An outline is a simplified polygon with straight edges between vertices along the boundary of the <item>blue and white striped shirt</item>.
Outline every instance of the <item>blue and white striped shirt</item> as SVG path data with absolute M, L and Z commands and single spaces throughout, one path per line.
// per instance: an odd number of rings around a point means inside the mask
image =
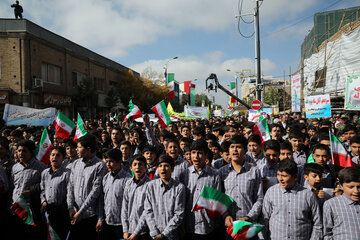
M 235 220 L 248 216 L 252 221 L 256 221 L 261 212 L 263 197 L 263 192 L 262 181 L 259 169 L 246 163 L 243 166 L 239 173 L 234 170 L 231 163 L 219 169 L 219 173 L 224 184 L 224 192 L 234 200 L 234 203 L 230 207 L 228 211 L 230 216 Z
M 41 197 L 41 202 L 45 202 L 45 201 L 49 204 L 55 204 L 60 205 L 66 202 L 67 191 L 67 187 L 69 182 L 70 174 L 70 169 L 68 169 L 63 166 L 61 166 L 58 170 L 54 172 L 51 168 L 44 170 L 41 175 L 41 181 L 40 185 L 41 191 L 40 199 Z
M 180 176 L 180 181 L 185 185 L 186 189 L 186 206 L 185 225 L 187 233 L 192 233 L 204 235 L 209 234 L 213 232 L 215 228 L 215 221 L 209 218 L 208 213 L 204 209 L 194 212 L 192 211 L 202 191 L 205 186 L 214 188 L 221 191 L 221 179 L 218 171 L 209 166 L 205 165 L 200 174 L 197 171 L 194 166 L 188 167 Z
M 148 183 L 146 193 L 145 205 L 144 209 L 145 213 L 146 221 L 150 231 L 150 236 L 154 237 L 159 234 L 164 235 L 167 239 L 171 240 L 175 240 L 179 239 L 179 234 L 178 232 L 179 228 L 183 222 L 185 211 L 185 188 L 183 184 L 171 178 L 168 184 L 164 184 L 161 179 L 156 179 Z
M 147 232 L 147 228 L 146 221 L 144 211 L 144 205 L 146 194 L 147 185 L 151 180 L 147 175 L 143 175 L 145 176 L 137 182 L 134 177 L 130 179 L 124 184 L 126 185 L 124 191 L 122 206 L 121 211 L 121 219 L 123 230 L 123 232 L 134 233 L 137 235 L 142 235 Z
M 348 198 L 344 194 L 333 198 L 325 202 L 324 207 L 323 215 L 324 229 L 324 240 L 354 240 L 360 239 L 360 202 L 355 202 Z
M 126 181 L 131 178 L 129 173 L 122 168 L 115 176 L 110 172 L 105 175 L 102 181 L 102 191 L 100 204 L 102 205 L 105 215 L 105 220 L 108 225 L 121 225 L 121 210 L 124 191 Z
M 98 208 L 97 204 L 101 193 L 101 186 L 103 177 L 107 172 L 106 168 L 105 163 L 95 156 L 91 159 L 85 163 L 82 158 L 77 159 L 73 164 L 71 169 L 70 180 L 68 186 L 68 190 L 67 199 L 68 209 L 74 209 L 82 214 L 82 218 L 88 218 L 96 215 L 96 211 Z
M 263 205 L 263 215 L 270 240 L 282 240 L 286 239 L 297 240 L 317 240 L 322 239 L 322 225 L 320 208 L 315 195 L 309 190 L 297 184 L 292 189 L 288 190 L 284 189 L 278 184 L 277 184 L 270 188 L 269 188 L 265 195 Z

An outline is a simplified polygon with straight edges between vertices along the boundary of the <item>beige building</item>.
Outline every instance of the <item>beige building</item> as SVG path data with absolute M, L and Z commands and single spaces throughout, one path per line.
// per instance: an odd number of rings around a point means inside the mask
M 124 73 L 130 69 L 122 65 L 89 50 L 41 27 L 27 20 L 0 19 L 0 110 L 3 109 L 5 103 L 14 104 L 37 108 L 55 107 L 61 110 L 69 116 L 75 116 L 78 111 L 90 117 L 101 112 L 105 113 L 109 111 L 109 107 L 105 104 L 106 95 L 108 90 L 111 86 L 121 82 Z M 76 97 L 78 92 L 77 87 L 84 78 L 89 79 L 95 90 L 94 96 L 91 98 L 90 109 L 79 103 Z M 135 76 L 140 74 L 134 72 Z

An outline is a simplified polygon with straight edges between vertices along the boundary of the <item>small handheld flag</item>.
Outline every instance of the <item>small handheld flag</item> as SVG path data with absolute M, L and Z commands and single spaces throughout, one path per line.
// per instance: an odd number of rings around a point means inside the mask
M 193 211 L 197 211 L 205 208 L 208 214 L 211 219 L 216 219 L 222 216 L 227 210 L 233 202 L 233 199 L 227 195 L 213 188 L 205 186 L 202 191 L 193 209 Z
M 264 226 L 260 224 L 247 222 L 248 221 L 242 221 L 238 220 L 240 221 L 234 221 L 233 224 L 228 227 L 226 231 L 234 240 L 241 240 L 250 239 L 254 237 L 262 230 Z
M 169 123 L 170 125 L 171 121 L 170 116 L 166 107 L 164 101 L 161 101 L 153 107 L 152 108 L 153 112 L 154 111 L 158 118 L 162 128 L 165 128 Z
M 35 221 L 34 223 L 33 215 L 31 210 L 30 205 L 26 200 L 23 195 L 20 195 L 18 199 L 16 200 L 12 206 L 12 209 L 15 213 L 18 216 L 22 219 L 25 224 L 29 225 L 36 226 Z

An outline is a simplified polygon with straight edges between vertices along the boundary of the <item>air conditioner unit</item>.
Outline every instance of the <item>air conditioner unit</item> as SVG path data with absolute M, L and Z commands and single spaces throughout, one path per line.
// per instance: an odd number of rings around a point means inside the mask
M 38 78 L 34 78 L 33 81 L 33 86 L 36 87 L 43 87 L 43 80 Z

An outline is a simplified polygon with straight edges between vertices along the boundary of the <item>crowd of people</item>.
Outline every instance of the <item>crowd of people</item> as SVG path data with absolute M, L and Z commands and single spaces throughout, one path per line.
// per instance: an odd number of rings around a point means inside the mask
M 360 239 L 360 133 L 358 117 L 343 114 L 337 118 L 307 119 L 301 114 L 284 114 L 276 116 L 267 116 L 271 139 L 263 142 L 261 136 L 254 134 L 254 123 L 247 121 L 245 115 L 219 118 L 213 117 L 208 120 L 182 120 L 168 124 L 165 129 L 150 121 L 146 114 L 143 118 L 143 122 L 123 121 L 119 118 L 85 119 L 87 134 L 74 142 L 75 129 L 67 140 L 57 136 L 53 125 L 47 127 L 53 145 L 47 165 L 35 158 L 34 150 L 39 144 L 42 128 L 21 126 L 6 126 L 2 128 L 0 142 L 0 239 L 48 239 L 47 222 L 61 239 L 210 239 L 230 239 L 225 230 L 235 221 L 239 220 L 263 224 L 264 228 L 255 239 L 272 239 L 276 240 L 293 239 L 315 240 L 328 239 Z M 213 220 L 205 209 L 194 209 L 204 187 L 210 187 L 224 193 L 233 199 L 233 203 L 221 217 Z M 342 167 L 332 164 L 329 131 L 336 135 L 352 159 L 353 167 Z M 29 204 L 35 225 L 26 224 L 14 211 L 13 205 L 20 197 L 25 199 Z

